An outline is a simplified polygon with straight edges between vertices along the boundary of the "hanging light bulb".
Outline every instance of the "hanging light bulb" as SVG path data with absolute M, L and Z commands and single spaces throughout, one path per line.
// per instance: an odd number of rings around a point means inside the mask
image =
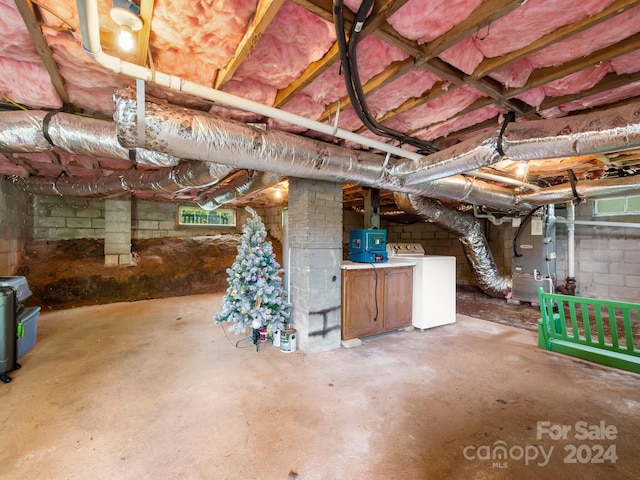
M 528 164 L 527 162 L 522 161 L 518 163 L 516 173 L 517 171 L 517 176 L 522 178 L 526 176 Z
M 136 45 L 134 32 L 138 31 L 142 28 L 143 24 L 142 20 L 139 15 L 140 11 L 139 6 L 126 0 L 114 0 L 110 12 L 111 17 L 120 27 L 117 38 L 118 44 L 121 49 L 128 52 L 132 51 Z

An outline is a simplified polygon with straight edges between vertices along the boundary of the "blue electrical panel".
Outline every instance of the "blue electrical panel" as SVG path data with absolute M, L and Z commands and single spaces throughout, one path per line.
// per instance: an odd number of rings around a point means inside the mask
M 349 248 L 348 258 L 352 261 L 363 263 L 381 263 L 388 261 L 388 255 L 386 249 L 386 230 L 374 229 L 357 229 L 350 231 Z

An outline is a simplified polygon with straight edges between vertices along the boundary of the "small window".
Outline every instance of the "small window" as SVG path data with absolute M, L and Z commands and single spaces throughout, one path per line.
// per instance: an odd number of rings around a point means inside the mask
M 236 218 L 235 209 L 221 208 L 211 211 L 205 210 L 196 206 L 191 206 L 181 205 L 178 209 L 178 224 L 186 226 L 218 226 L 231 227 L 236 225 Z
M 633 196 L 612 198 L 595 200 L 594 205 L 594 217 L 625 215 L 640 215 L 640 195 Z

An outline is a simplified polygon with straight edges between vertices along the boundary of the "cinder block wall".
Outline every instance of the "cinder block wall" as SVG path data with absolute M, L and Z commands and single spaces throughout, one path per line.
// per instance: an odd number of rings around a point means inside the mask
M 53 196 L 33 196 L 33 240 L 59 240 L 93 238 L 104 238 L 104 200 L 72 198 Z
M 101 199 L 83 199 L 63 197 L 33 196 L 33 240 L 62 240 L 87 238 L 105 239 L 105 201 Z M 222 233 L 239 233 L 247 215 L 246 210 L 237 208 L 237 223 L 235 227 L 213 227 L 177 226 L 177 206 L 171 203 L 143 201 L 134 201 L 131 210 L 132 239 L 203 236 Z
M 640 302 L 640 228 L 632 228 L 589 226 L 575 225 L 575 274 L 578 295 L 587 297 L 636 302 Z M 558 224 L 556 238 L 558 283 L 564 283 L 567 273 L 567 225 Z M 640 223 L 640 216 L 627 216 L 593 217 L 593 202 L 589 201 L 576 207 L 576 220 L 624 222 L 629 223 Z M 566 217 L 566 209 L 556 209 L 556 215 Z
M 282 242 L 282 213 L 285 207 L 284 205 L 275 206 L 257 210 L 257 211 L 261 218 L 270 237 Z
M 0 275 L 8 276 L 14 273 L 25 245 L 30 238 L 33 226 L 32 221 L 33 216 L 30 195 L 16 188 L 4 178 L 0 178 Z

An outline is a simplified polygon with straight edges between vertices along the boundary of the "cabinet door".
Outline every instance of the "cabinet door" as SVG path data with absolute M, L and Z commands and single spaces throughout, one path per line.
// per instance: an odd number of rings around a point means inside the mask
M 347 340 L 364 336 L 373 335 L 382 331 L 382 300 L 381 296 L 382 286 L 382 272 L 369 269 L 360 269 L 356 270 L 343 270 L 342 300 L 342 339 Z
M 408 327 L 412 324 L 413 274 L 413 267 L 401 267 L 397 268 L 390 268 L 385 270 L 384 309 L 384 330 L 386 331 Z

